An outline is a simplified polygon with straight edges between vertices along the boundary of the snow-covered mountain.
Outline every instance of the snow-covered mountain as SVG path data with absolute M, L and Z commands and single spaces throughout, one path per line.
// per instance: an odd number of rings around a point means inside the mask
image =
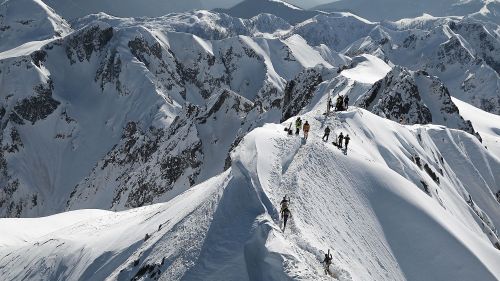
M 8 0 L 0 2 L 0 53 L 7 50 L 26 44 L 36 44 L 36 41 L 41 41 L 63 36 L 68 34 L 71 30 L 69 24 L 58 15 L 49 7 L 40 0 Z
M 120 17 L 153 17 L 162 16 L 171 13 L 178 12 L 182 12 L 199 9 L 230 8 L 243 0 L 191 0 L 187 1 L 175 0 L 45 0 L 44 2 L 55 9 L 57 13 L 67 19 L 73 20 L 87 15 L 102 12 Z
M 497 25 L 486 24 L 472 19 L 438 18 L 427 16 L 393 22 L 386 22 L 382 24 L 370 22 L 351 14 L 332 14 L 330 15 L 319 15 L 309 20 L 294 26 L 287 36 L 294 35 L 300 35 L 311 45 L 317 46 L 323 44 L 348 56 L 356 56 L 362 54 L 372 54 L 382 59 L 390 64 L 403 66 L 415 71 L 423 70 L 431 75 L 438 76 L 453 95 L 487 111 L 500 114 L 500 84 L 498 64 L 500 45 L 500 37 L 498 33 Z
M 366 0 L 340 0 L 318 6 L 312 9 L 330 12 L 350 12 L 374 21 L 391 20 L 398 20 L 404 18 L 411 18 L 419 16 L 423 14 L 430 14 L 434 16 L 465 16 L 479 11 L 487 2 L 495 2 L 498 0 L 443 0 L 439 1 L 425 0 L 418 1 L 406 0 L 378 0 L 374 1 Z
M 217 9 L 214 11 L 222 12 L 238 18 L 251 18 L 263 13 L 273 14 L 284 19 L 290 23 L 295 24 L 316 16 L 322 12 L 311 10 L 305 10 L 281 0 L 245 0 L 230 8 L 224 9 Z
M 321 113 L 324 105 L 325 99 L 314 106 L 312 111 L 302 117 L 312 123 L 313 134 L 305 144 L 299 137 L 287 135 L 282 129 L 287 125 L 267 125 L 252 132 L 245 137 L 232 155 L 233 163 L 229 170 L 164 203 L 117 213 L 102 211 L 76 211 L 39 219 L 2 219 L 0 223 L 4 230 L 1 241 L 0 275 L 7 279 L 45 279 L 176 280 L 287 280 L 291 279 L 330 280 L 321 270 L 322 252 L 331 249 L 334 257 L 332 271 L 336 280 L 449 280 L 497 280 L 500 276 L 497 265 L 500 260 L 500 253 L 491 243 L 498 243 L 494 224 L 498 225 L 499 206 L 493 195 L 498 185 L 500 160 L 468 133 L 439 126 L 403 126 L 360 109 L 355 109 L 326 119 Z M 321 141 L 321 129 L 327 125 L 339 132 L 349 133 L 354 138 L 346 154 L 332 145 Z M 292 221 L 284 233 L 280 229 L 277 203 L 285 193 L 291 197 Z M 469 193 L 473 199 L 473 204 L 467 204 Z M 471 113 L 475 115 L 481 110 L 475 109 Z
M 376 82 L 369 91 L 356 101 L 356 105 L 369 110 L 385 118 L 400 122 L 406 124 L 427 124 L 431 123 L 443 125 L 449 128 L 457 128 L 473 134 L 475 133 L 471 123 L 466 121 L 461 117 L 458 109 L 452 101 L 451 97 L 447 88 L 437 78 L 429 76 L 426 72 L 413 72 L 400 67 L 395 67 L 382 79 Z
M 436 17 L 428 15 L 394 21 L 373 22 L 348 12 L 323 13 L 306 11 L 281 1 L 244 2 L 226 12 L 198 10 L 151 17 L 122 18 L 98 12 L 71 21 L 71 26 L 39 0 L 3 1 L 1 19 L 13 26 L 0 33 L 0 73 L 0 216 L 13 218 L 0 219 L 0 280 L 328 280 L 319 263 L 325 250 L 331 249 L 334 256 L 332 271 L 336 280 L 499 280 L 500 245 L 497 228 L 500 224 L 500 202 L 495 198 L 500 186 L 500 119 L 499 32 L 494 1 L 489 1 L 480 11 L 460 17 Z M 311 124 L 311 135 L 307 141 L 285 132 L 299 116 Z M 280 229 L 279 202 L 284 195 L 290 195 L 292 218 L 285 232 Z M 349 110 L 326 114 L 327 102 L 342 95 L 350 98 Z M 340 150 L 331 143 L 341 131 L 352 138 L 348 149 Z M 326 126 L 332 129 L 329 142 L 320 141 Z M 21 24 L 19 19 L 36 19 L 36 24 Z
M 9 216 L 43 215 L 58 212 L 72 206 L 120 209 L 126 207 L 135 207 L 169 198 L 196 183 L 222 172 L 229 151 L 249 129 L 267 121 L 279 120 L 279 114 L 273 114 L 273 108 L 279 111 L 280 100 L 287 82 L 304 69 L 318 64 L 333 68 L 319 53 L 298 36 L 283 39 L 242 36 L 229 37 L 240 29 L 220 35 L 218 40 L 205 40 L 195 35 L 177 31 L 186 28 L 178 19 L 175 25 L 169 26 L 169 20 L 155 19 L 148 24 L 140 25 L 102 15 L 64 38 L 48 43 L 40 49 L 27 54 L 24 48 L 18 57 L 9 57 L 0 61 L 3 81 L 0 88 L 7 98 L 2 105 L 5 137 L 2 144 L 6 147 L 3 158 L 10 163 L 21 163 L 5 167 L 4 181 L 12 188 L 1 190 L 2 214 Z M 242 31 L 250 33 L 259 28 L 259 17 L 241 24 Z M 217 17 L 209 12 L 195 12 L 182 20 L 189 22 L 192 17 Z M 157 174 L 149 173 L 148 180 L 143 177 L 147 164 L 159 169 Z M 92 198 L 82 196 L 97 186 L 104 189 L 93 191 Z M 193 29 L 212 34 L 211 30 L 199 29 L 204 24 L 196 24 Z M 132 169 L 140 174 L 131 186 Z M 235 104 L 234 123 L 227 121 Z M 218 118 L 219 111 L 227 107 L 225 115 Z M 173 166 L 178 167 L 178 172 L 172 173 Z M 60 195 L 54 199 L 53 192 Z M 23 79 L 22 88 L 19 79 Z

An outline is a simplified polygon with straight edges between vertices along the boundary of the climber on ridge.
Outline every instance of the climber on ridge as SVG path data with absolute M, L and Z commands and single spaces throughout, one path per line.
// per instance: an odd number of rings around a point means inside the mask
M 295 134 L 298 135 L 300 131 L 300 129 L 302 126 L 302 121 L 300 117 L 298 117 L 295 122 L 295 125 L 296 129 Z
M 346 95 L 345 94 L 344 101 L 344 110 L 347 110 L 348 109 L 349 97 Z
M 345 141 L 345 150 L 347 150 L 350 139 L 349 134 L 347 134 L 344 139 Z
M 291 213 L 287 205 L 286 207 L 282 208 L 281 212 L 281 216 L 283 219 L 283 227 L 282 231 L 284 232 L 288 219 L 291 215 Z
M 304 139 L 307 140 L 309 131 L 310 130 L 310 126 L 308 122 L 309 121 L 305 121 L 304 126 L 303 124 Z
M 327 126 L 324 131 L 324 136 L 322 138 L 323 141 L 327 142 L 329 137 L 330 131 L 331 131 L 329 127 Z
M 339 95 L 337 98 L 336 105 L 336 111 L 342 111 L 343 104 L 344 102 L 343 100 L 343 96 Z
M 326 115 L 329 115 L 332 107 L 333 107 L 333 104 L 330 96 L 328 97 L 327 106 Z
M 289 205 L 290 201 L 286 196 L 287 195 L 285 195 L 280 203 L 281 209 L 280 208 L 280 213 L 282 213 L 285 208 L 288 208 L 288 203 Z
M 333 257 L 330 252 L 330 250 L 328 250 L 328 253 L 325 253 L 325 257 L 323 261 L 320 263 L 322 263 L 324 267 L 324 271 L 326 275 L 331 275 L 330 269 L 329 268 L 332 262 Z
M 338 138 L 338 147 L 341 148 L 342 148 L 342 144 L 344 137 L 342 132 L 341 132 Z

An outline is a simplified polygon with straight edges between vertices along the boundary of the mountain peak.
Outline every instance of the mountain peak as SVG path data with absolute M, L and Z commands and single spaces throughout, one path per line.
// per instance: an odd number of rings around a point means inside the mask
M 8 50 L 33 41 L 41 41 L 63 36 L 69 33 L 71 29 L 68 23 L 58 15 L 49 7 L 40 0 L 5 0 L 0 5 L 0 52 Z

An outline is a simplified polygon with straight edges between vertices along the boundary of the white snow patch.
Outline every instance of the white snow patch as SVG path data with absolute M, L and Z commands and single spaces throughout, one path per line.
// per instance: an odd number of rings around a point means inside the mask
M 360 56 L 353 58 L 352 64 L 356 65 L 353 68 L 342 71 L 341 74 L 346 77 L 359 82 L 364 83 L 372 84 L 381 79 L 391 70 L 390 66 L 382 60 L 372 55 L 365 54 Z

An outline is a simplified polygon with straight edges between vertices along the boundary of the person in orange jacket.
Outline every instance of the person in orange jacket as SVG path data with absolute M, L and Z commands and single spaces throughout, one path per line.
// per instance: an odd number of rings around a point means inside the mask
M 310 126 L 308 122 L 309 121 L 305 121 L 304 126 L 303 124 L 304 139 L 306 139 L 307 141 L 309 130 L 310 130 Z

